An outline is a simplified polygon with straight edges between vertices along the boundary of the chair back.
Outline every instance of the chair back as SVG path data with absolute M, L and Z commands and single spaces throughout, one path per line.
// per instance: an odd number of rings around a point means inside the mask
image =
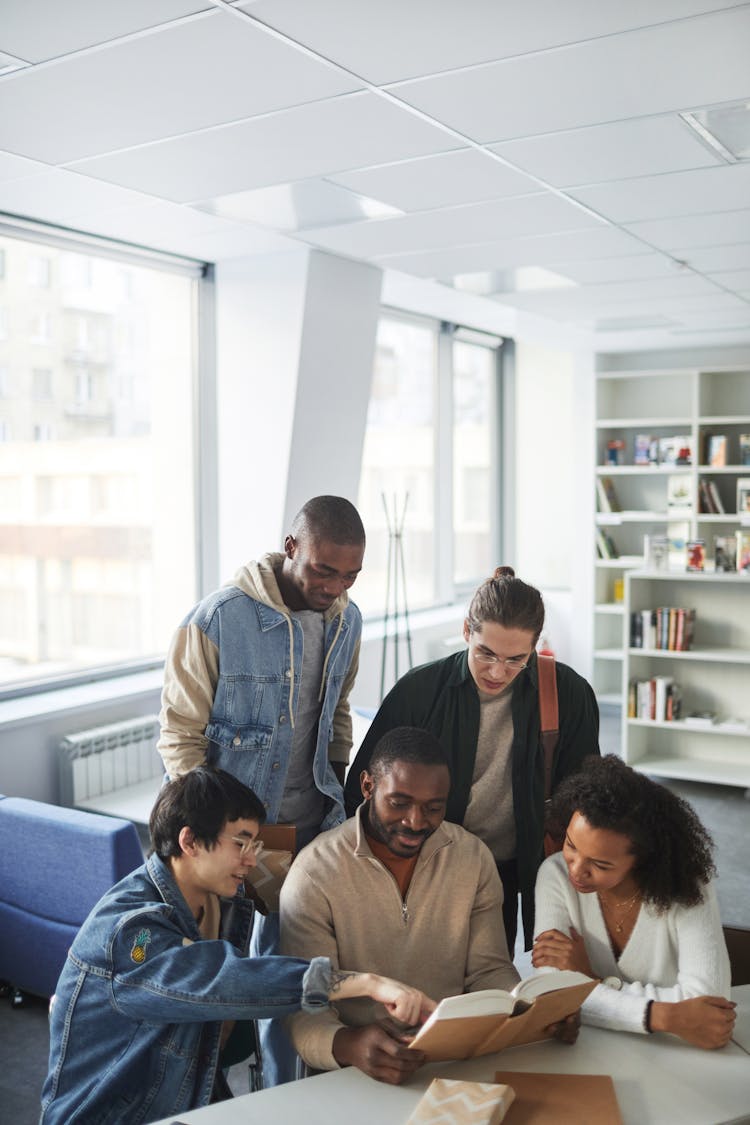
M 731 926 L 723 926 L 723 932 L 729 956 L 731 971 L 731 987 L 750 984 L 750 928 Z

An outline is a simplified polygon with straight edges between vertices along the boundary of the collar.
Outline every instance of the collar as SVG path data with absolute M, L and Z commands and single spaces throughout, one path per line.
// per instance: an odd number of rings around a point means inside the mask
M 195 940 L 200 940 L 201 936 L 197 922 L 175 880 L 170 868 L 155 852 L 150 856 L 146 862 L 147 871 L 157 890 L 165 903 L 172 908 L 176 915 L 182 930 Z

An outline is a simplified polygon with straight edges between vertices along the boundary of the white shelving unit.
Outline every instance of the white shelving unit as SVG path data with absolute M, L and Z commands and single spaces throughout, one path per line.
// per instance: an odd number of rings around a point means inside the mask
M 739 527 L 750 526 L 750 515 L 736 512 L 736 483 L 739 476 L 750 476 L 750 466 L 739 464 L 739 433 L 750 433 L 750 368 L 720 367 L 709 370 L 681 369 L 598 372 L 596 394 L 596 477 L 611 478 L 622 511 L 596 513 L 596 525 L 612 537 L 619 557 L 595 560 L 595 597 L 593 643 L 593 685 L 600 703 L 623 704 L 623 667 L 627 630 L 624 604 L 616 596 L 629 572 L 642 568 L 644 535 L 667 535 L 671 521 L 688 524 L 690 538 L 705 538 L 707 558 L 712 565 L 714 536 L 732 536 Z M 643 434 L 657 439 L 688 435 L 693 453 L 692 465 L 633 464 L 635 436 Z M 667 511 L 667 477 L 684 475 L 693 502 L 690 508 L 678 514 Z M 699 511 L 699 480 L 714 480 L 727 514 L 710 514 Z M 728 465 L 711 467 L 702 463 L 707 437 L 723 433 L 727 439 Z M 607 443 L 614 438 L 625 442 L 622 465 L 607 464 Z
M 681 719 L 670 723 L 628 718 L 627 707 L 623 708 L 622 744 L 624 760 L 636 768 L 660 776 L 750 787 L 750 575 L 723 573 L 673 574 L 640 570 L 627 575 L 624 621 L 626 631 L 632 613 L 668 605 L 696 609 L 694 642 L 690 651 L 682 652 L 652 649 L 627 648 L 624 661 L 623 692 L 626 697 L 630 679 L 642 680 L 664 674 L 672 676 L 682 691 Z M 716 724 L 706 725 L 685 718 L 692 712 L 715 712 Z

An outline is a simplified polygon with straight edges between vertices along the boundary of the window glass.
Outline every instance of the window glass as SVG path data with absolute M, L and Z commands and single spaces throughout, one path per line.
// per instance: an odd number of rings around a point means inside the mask
M 492 441 L 496 417 L 495 394 L 497 353 L 494 349 L 461 342 L 453 343 L 453 547 L 454 583 L 459 586 L 477 583 L 489 575 L 496 564 L 490 559 L 493 488 L 493 468 Z
M 352 595 L 364 613 L 374 615 L 385 612 L 389 541 L 388 526 L 403 522 L 403 555 L 406 578 L 406 595 L 410 609 L 433 603 L 435 594 L 435 579 L 433 563 L 437 334 L 434 327 L 383 317 L 378 328 L 372 387 L 365 435 L 358 507 L 367 531 L 367 547 L 364 566 Z M 403 610 L 403 586 L 399 575 L 400 606 Z
M 108 258 L 102 254 L 73 251 L 0 234 L 0 260 L 4 268 L 0 302 L 0 688 L 154 656 L 166 650 L 175 625 L 196 596 L 192 402 L 194 278 Z

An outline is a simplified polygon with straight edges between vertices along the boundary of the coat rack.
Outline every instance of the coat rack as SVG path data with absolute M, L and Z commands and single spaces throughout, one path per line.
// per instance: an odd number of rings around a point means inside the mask
M 388 533 L 387 572 L 380 687 L 380 702 L 384 698 L 387 653 L 389 638 L 388 622 L 392 620 L 392 633 L 394 682 L 399 679 L 399 659 L 400 625 L 404 626 L 409 669 L 413 664 L 410 625 L 407 599 L 406 578 L 403 544 L 403 531 L 409 495 L 406 491 L 400 514 L 395 493 L 392 498 L 392 508 L 390 512 L 386 493 L 381 493 Z

